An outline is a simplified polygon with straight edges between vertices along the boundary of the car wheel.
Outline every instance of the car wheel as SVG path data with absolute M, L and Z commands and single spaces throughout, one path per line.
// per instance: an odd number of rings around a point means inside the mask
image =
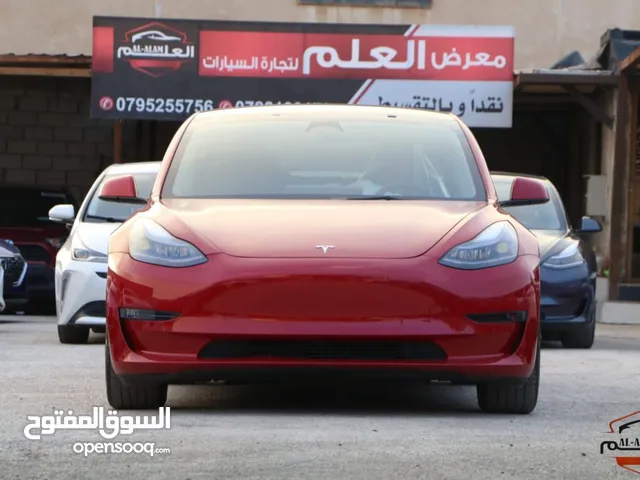
M 74 325 L 58 325 L 58 334 L 60 343 L 65 344 L 83 344 L 87 343 L 89 337 L 89 333 L 90 329 L 86 327 L 82 327 Z
M 529 414 L 534 410 L 537 404 L 539 388 L 540 368 L 540 344 L 538 344 L 534 369 L 531 375 L 523 385 L 508 385 L 497 383 L 490 383 L 482 384 L 477 386 L 477 396 L 479 405 L 481 410 L 486 413 L 521 414 Z
M 583 326 L 583 328 L 567 334 L 562 338 L 562 343 L 565 348 L 576 349 L 589 349 L 593 346 L 595 338 L 595 331 L 596 327 L 595 314 L 592 314 L 589 324 Z
M 125 409 L 156 409 L 165 405 L 167 399 L 168 387 L 166 384 L 132 384 L 123 382 L 116 374 L 112 367 L 109 347 L 107 342 L 105 342 L 105 374 L 107 395 L 108 403 L 114 408 L 118 410 Z

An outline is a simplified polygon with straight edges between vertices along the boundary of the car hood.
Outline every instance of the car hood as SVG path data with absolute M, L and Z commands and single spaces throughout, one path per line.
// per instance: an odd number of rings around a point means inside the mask
M 117 229 L 122 223 L 80 223 L 78 227 L 77 235 L 84 246 L 88 249 L 106 255 L 108 252 L 108 246 L 111 233 Z
M 536 237 L 537 238 L 540 250 L 540 257 L 542 258 L 560 241 L 566 237 L 566 232 L 557 230 L 531 230 Z
M 210 244 L 209 254 L 221 251 L 232 256 L 270 258 L 316 257 L 325 255 L 319 245 L 332 246 L 326 253 L 334 258 L 411 258 L 425 253 L 467 215 L 487 204 L 483 202 L 456 201 L 312 200 L 198 200 L 175 199 L 162 201 L 175 216 L 165 219 L 163 226 L 177 236 L 181 234 L 200 238 L 199 246 L 204 242 Z M 187 228 L 180 231 L 171 228 L 180 224 Z

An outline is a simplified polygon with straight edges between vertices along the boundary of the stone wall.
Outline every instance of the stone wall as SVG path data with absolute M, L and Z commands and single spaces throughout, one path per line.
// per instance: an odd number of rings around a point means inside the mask
M 49 186 L 66 186 L 71 189 L 77 201 L 81 201 L 98 174 L 113 161 L 113 122 L 92 120 L 90 116 L 90 79 L 79 78 L 29 77 L 0 76 L 0 184 L 23 184 Z

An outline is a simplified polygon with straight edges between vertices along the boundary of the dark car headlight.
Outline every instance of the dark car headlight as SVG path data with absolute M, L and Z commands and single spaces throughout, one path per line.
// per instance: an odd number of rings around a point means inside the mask
M 516 260 L 518 253 L 518 238 L 514 227 L 508 221 L 500 221 L 489 226 L 474 238 L 458 245 L 451 249 L 440 259 L 439 264 L 453 268 L 467 270 L 475 270 L 509 264 Z
M 584 265 L 586 262 L 580 248 L 578 243 L 572 243 L 556 254 L 549 257 L 543 262 L 543 266 L 552 269 L 565 269 L 578 267 Z

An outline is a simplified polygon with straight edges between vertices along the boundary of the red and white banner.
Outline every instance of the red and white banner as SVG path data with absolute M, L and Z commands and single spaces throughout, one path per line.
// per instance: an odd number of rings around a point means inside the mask
M 514 29 L 510 27 L 482 27 L 413 25 L 402 35 L 244 31 L 200 31 L 199 75 L 205 77 L 248 77 L 294 79 L 364 79 L 363 87 L 352 97 L 349 103 L 399 106 L 450 111 L 460 116 L 470 127 L 511 127 L 512 117 L 514 54 Z
M 181 120 L 198 111 L 231 106 L 263 105 L 285 103 L 343 103 L 395 106 L 452 112 L 472 127 L 511 127 L 513 93 L 514 31 L 512 27 L 481 26 L 387 25 L 356 24 L 342 25 L 322 23 L 234 22 L 207 20 L 188 20 L 105 17 L 94 17 L 92 84 L 92 115 L 96 118 L 123 118 Z

